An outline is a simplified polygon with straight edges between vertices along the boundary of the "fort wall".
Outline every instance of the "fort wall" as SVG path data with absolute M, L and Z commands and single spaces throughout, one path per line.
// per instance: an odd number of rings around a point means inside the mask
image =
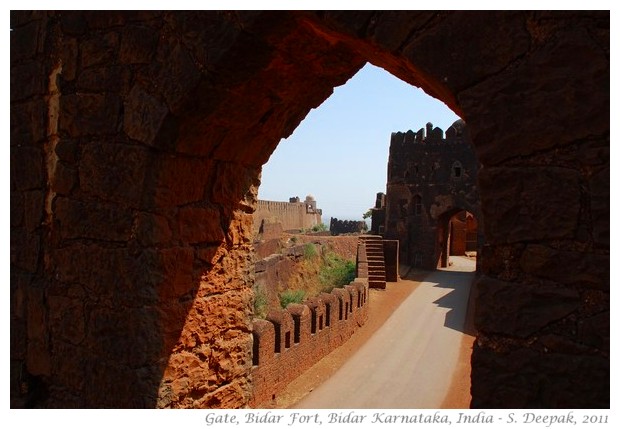
M 287 385 L 315 363 L 348 340 L 358 328 L 364 324 L 368 317 L 368 265 L 365 245 L 361 242 L 358 246 L 357 269 L 357 278 L 348 285 L 306 300 L 303 304 L 290 304 L 283 310 L 270 312 L 265 319 L 253 319 L 253 365 L 252 369 L 253 393 L 249 406 L 258 407 L 268 405 Z
M 300 201 L 298 197 L 291 198 L 289 202 L 258 200 L 257 207 L 254 216 L 254 232 L 258 233 L 264 220 L 272 221 L 276 221 L 281 224 L 284 231 L 308 229 L 321 223 L 322 210 L 316 208 L 316 202 L 311 196 L 307 196 L 305 201 Z

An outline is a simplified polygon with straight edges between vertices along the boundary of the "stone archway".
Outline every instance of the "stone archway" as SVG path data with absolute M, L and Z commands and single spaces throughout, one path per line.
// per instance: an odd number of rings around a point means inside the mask
M 288 136 L 307 113 L 369 61 L 437 97 L 466 119 L 481 163 L 480 188 L 487 243 L 476 321 L 479 335 L 472 359 L 472 407 L 609 407 L 609 12 L 600 12 L 189 12 L 65 12 L 12 12 L 11 21 L 11 406 L 86 407 L 241 407 L 251 395 L 251 229 L 261 167 L 282 137 Z

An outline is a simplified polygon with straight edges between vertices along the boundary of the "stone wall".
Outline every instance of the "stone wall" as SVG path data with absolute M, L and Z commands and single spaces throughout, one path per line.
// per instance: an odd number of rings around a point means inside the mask
M 358 248 L 357 269 L 358 277 L 351 283 L 343 288 L 334 288 L 330 294 L 324 293 L 317 297 L 308 299 L 302 304 L 289 304 L 285 310 L 269 312 L 267 320 L 255 319 L 253 325 L 253 395 L 249 405 L 256 407 L 265 407 L 293 380 L 318 361 L 348 340 L 357 329 L 364 324 L 368 316 L 368 287 L 367 264 L 364 245 L 360 244 Z
M 286 202 L 258 200 L 257 207 L 254 216 L 254 230 L 259 232 L 262 221 L 266 220 L 272 222 L 280 222 L 284 231 L 297 231 L 311 228 L 322 223 L 321 218 L 322 213 L 320 209 L 316 209 L 316 203 L 314 200 L 314 208 L 309 209 L 308 201 Z
M 336 218 L 331 218 L 330 223 L 330 232 L 332 235 L 347 234 L 360 234 L 366 230 L 367 226 L 365 221 L 341 220 Z
M 450 218 L 455 214 L 464 210 L 472 213 L 480 221 L 481 214 L 477 181 L 478 164 L 466 125 L 462 120 L 457 120 L 446 132 L 445 138 L 443 130 L 430 124 L 415 133 L 413 131 L 392 133 L 388 166 L 388 180 L 386 197 L 384 234 L 385 238 L 398 239 L 400 243 L 401 260 L 408 265 L 430 269 L 448 265 L 450 238 Z
M 290 135 L 303 118 L 369 61 L 441 100 L 467 121 L 476 154 L 483 167 L 478 176 L 485 237 L 476 322 L 478 335 L 472 358 L 472 407 L 609 408 L 610 215 L 609 110 L 609 11 L 337 11 L 315 12 L 259 11 L 11 11 L 10 88 L 11 309 L 10 394 L 13 407 L 245 407 L 251 397 L 253 218 L 261 169 L 281 139 Z

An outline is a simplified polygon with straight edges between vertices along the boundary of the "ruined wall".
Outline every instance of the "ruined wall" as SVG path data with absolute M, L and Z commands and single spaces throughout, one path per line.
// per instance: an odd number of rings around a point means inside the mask
M 254 215 L 254 227 L 255 231 L 259 231 L 261 224 L 263 220 L 274 221 L 281 223 L 283 230 L 288 231 L 307 229 L 322 223 L 321 218 L 322 211 L 316 208 L 316 202 L 314 202 L 314 207 L 309 210 L 308 202 L 304 201 L 299 202 L 286 202 L 259 200 Z
M 412 131 L 392 133 L 390 144 L 384 235 L 386 239 L 398 239 L 400 243 L 400 257 L 403 262 L 411 266 L 433 269 L 441 264 L 441 256 L 447 262 L 446 250 L 449 243 L 449 221 L 451 216 L 462 210 L 466 210 L 472 213 L 479 219 L 481 215 L 477 182 L 478 164 L 470 138 L 468 129 L 460 119 L 447 129 L 445 139 L 443 130 L 428 123 L 426 129 L 420 129 L 416 134 Z
M 267 406 L 287 385 L 315 363 L 348 340 L 357 329 L 364 324 L 368 316 L 368 308 L 367 303 L 368 291 L 367 261 L 364 244 L 358 246 L 358 278 L 343 288 L 334 288 L 330 294 L 324 293 L 317 297 L 306 300 L 303 304 L 289 304 L 285 310 L 269 312 L 266 320 L 256 319 L 252 322 L 254 327 L 253 364 L 252 372 L 253 382 L 253 395 L 249 405 L 256 407 Z
M 609 193 L 609 11 L 463 11 L 191 12 L 69 11 L 43 12 L 11 11 L 11 30 L 11 180 L 11 373 L 11 406 L 53 407 L 244 407 L 250 401 L 252 357 L 252 220 L 261 168 L 282 138 L 289 136 L 306 115 L 369 61 L 439 99 L 467 121 L 480 163 L 479 183 L 486 241 L 479 285 L 476 324 L 478 335 L 472 358 L 472 405 L 476 407 L 609 407 Z
M 365 231 L 367 226 L 365 221 L 341 220 L 335 218 L 331 218 L 330 223 L 330 232 L 332 235 L 347 234 L 361 233 Z

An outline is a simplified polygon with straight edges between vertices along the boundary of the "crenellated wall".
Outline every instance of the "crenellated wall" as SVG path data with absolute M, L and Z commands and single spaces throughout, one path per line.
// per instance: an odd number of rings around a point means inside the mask
M 303 304 L 291 304 L 284 310 L 270 312 L 267 316 L 267 320 L 259 319 L 253 320 L 253 366 L 252 370 L 253 394 L 250 404 L 253 408 L 266 405 L 278 395 L 287 385 L 304 371 L 349 339 L 358 328 L 364 324 L 368 316 L 368 265 L 365 245 L 361 242 L 358 247 L 357 270 L 357 278 L 348 285 L 306 300 Z
M 256 210 L 253 217 L 254 221 L 254 229 L 255 233 L 259 232 L 264 220 L 272 222 L 275 221 L 281 223 L 282 227 L 285 231 L 296 230 L 309 229 L 316 225 L 322 223 L 321 218 L 322 210 L 316 208 L 316 202 L 311 196 L 307 196 L 305 201 L 300 201 L 298 197 L 291 198 L 289 202 L 258 200 Z

